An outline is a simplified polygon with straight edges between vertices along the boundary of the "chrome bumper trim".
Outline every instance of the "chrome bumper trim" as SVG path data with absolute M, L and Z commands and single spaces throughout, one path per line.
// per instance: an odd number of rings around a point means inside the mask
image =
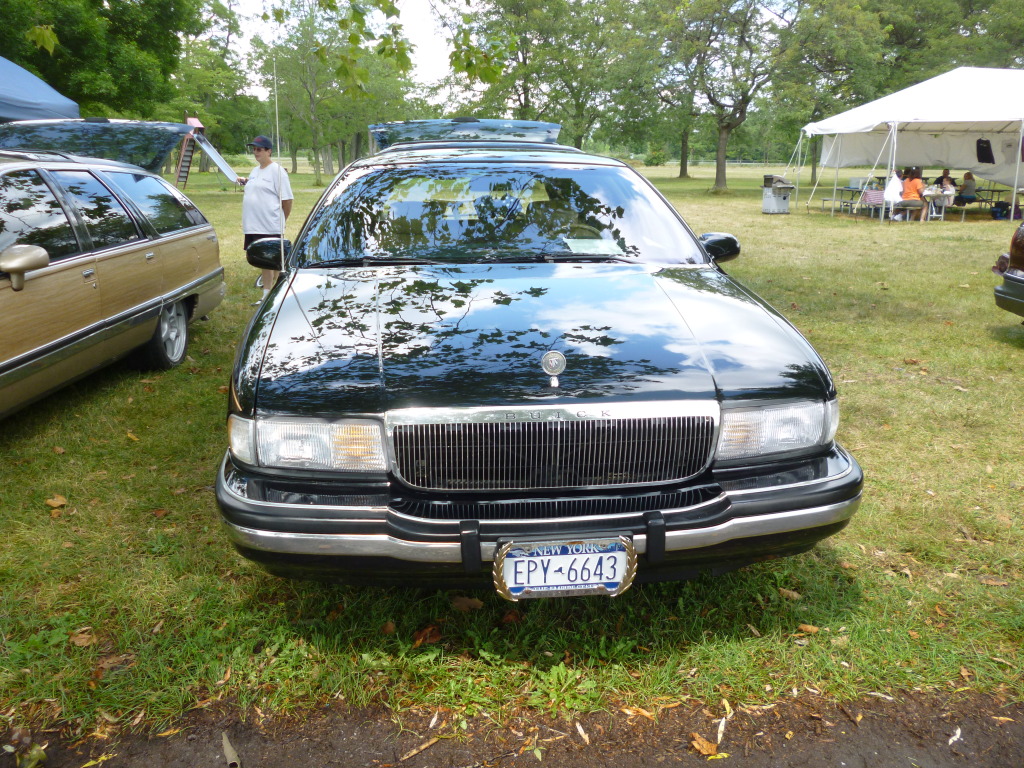
M 266 531 L 240 526 L 224 521 L 230 539 L 239 546 L 254 550 L 301 556 L 347 556 L 384 557 L 407 561 L 430 563 L 458 563 L 462 561 L 460 543 L 431 543 L 406 541 L 386 534 L 351 535 L 347 534 L 309 534 Z M 690 550 L 717 545 L 733 540 L 778 534 L 826 526 L 848 520 L 859 506 L 861 495 L 850 500 L 821 507 L 732 519 L 712 527 L 669 532 L 666 536 L 666 551 Z M 494 543 L 484 542 L 481 547 L 483 561 L 493 561 L 496 548 Z M 646 553 L 646 535 L 636 535 L 632 540 L 637 553 Z M 565 531 L 558 535 L 564 539 Z

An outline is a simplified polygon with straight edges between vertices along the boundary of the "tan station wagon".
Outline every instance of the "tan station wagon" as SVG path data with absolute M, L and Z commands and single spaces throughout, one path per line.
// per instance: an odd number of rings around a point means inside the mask
M 34 121 L 0 126 L 0 418 L 102 366 L 134 352 L 147 367 L 167 370 L 186 358 L 190 321 L 207 313 L 219 304 L 226 293 L 217 237 L 209 222 L 189 199 L 162 178 L 137 163 L 157 168 L 189 126 L 107 121 Z M 76 130 L 95 131 L 93 144 L 69 144 L 74 151 L 102 150 L 102 133 L 130 137 L 130 155 L 113 153 L 134 162 L 86 158 L 54 149 L 68 144 L 67 130 Z

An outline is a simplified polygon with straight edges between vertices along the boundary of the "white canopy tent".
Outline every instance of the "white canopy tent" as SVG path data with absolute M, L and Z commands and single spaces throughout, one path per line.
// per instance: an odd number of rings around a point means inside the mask
M 824 136 L 820 166 L 838 168 L 851 166 L 885 168 L 889 177 L 895 167 L 950 168 L 956 173 L 967 169 L 982 178 L 1018 189 L 1022 181 L 1021 167 L 1024 150 L 1024 70 L 961 67 L 900 91 L 818 122 L 804 125 L 801 136 Z

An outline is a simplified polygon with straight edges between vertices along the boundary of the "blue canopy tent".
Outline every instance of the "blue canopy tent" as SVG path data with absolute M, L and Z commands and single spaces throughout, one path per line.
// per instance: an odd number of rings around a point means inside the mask
M 80 117 L 78 104 L 65 97 L 34 75 L 19 66 L 0 56 L 0 122 L 23 120 L 58 118 L 76 118 Z

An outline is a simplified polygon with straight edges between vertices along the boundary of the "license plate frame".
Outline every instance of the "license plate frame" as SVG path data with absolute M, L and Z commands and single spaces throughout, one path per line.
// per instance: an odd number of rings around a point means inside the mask
M 507 541 L 497 549 L 493 564 L 493 580 L 498 595 L 513 602 L 523 599 L 592 595 L 617 596 L 629 589 L 635 577 L 637 568 L 637 554 L 631 539 L 626 535 L 613 536 Z

